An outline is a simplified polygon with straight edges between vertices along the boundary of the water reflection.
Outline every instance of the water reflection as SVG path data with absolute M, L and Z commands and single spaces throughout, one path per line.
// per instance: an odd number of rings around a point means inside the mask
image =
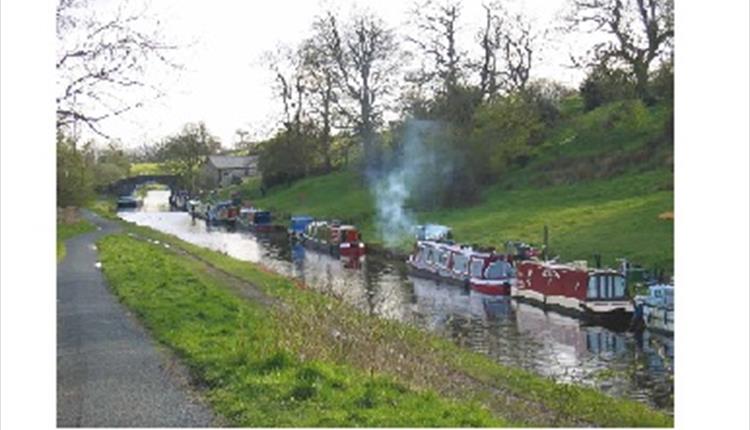
M 459 287 L 407 276 L 405 264 L 369 255 L 355 260 L 334 258 L 330 255 L 308 249 L 298 243 L 291 243 L 283 233 L 265 233 L 256 235 L 241 231 L 229 231 L 221 227 L 212 227 L 181 212 L 150 211 L 159 206 L 159 198 L 168 199 L 168 193 L 156 196 L 153 190 L 144 201 L 144 211 L 122 212 L 121 218 L 174 235 L 188 242 L 225 253 L 240 260 L 259 263 L 276 272 L 299 280 L 309 287 L 344 300 L 366 313 L 409 323 L 437 333 L 464 347 L 487 355 L 501 363 L 520 367 L 560 380 L 595 386 L 611 394 L 636 399 L 667 410 L 672 410 L 673 343 L 671 338 L 664 338 L 646 332 L 640 340 L 627 333 L 616 333 L 602 327 L 587 325 L 578 320 L 503 297 L 489 296 Z

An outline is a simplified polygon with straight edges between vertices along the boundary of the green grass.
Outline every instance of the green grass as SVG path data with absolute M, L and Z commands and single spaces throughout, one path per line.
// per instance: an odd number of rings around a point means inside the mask
M 173 237 L 147 228 L 127 225 L 126 231 L 171 244 L 174 249 L 183 249 L 215 269 L 256 286 L 267 295 L 283 303 L 266 314 L 255 323 L 269 328 L 268 337 L 263 339 L 264 356 L 282 351 L 297 359 L 302 367 L 312 362 L 322 366 L 342 366 L 357 375 L 379 375 L 415 391 L 437 393 L 438 397 L 480 403 L 490 410 L 496 418 L 515 426 L 585 425 L 606 426 L 649 426 L 660 427 L 673 425 L 672 417 L 632 401 L 612 398 L 590 388 L 558 383 L 522 370 L 503 366 L 482 355 L 461 349 L 449 341 L 398 322 L 383 320 L 363 314 L 341 301 L 301 288 L 295 282 L 264 270 L 257 266 L 182 241 Z M 133 281 L 133 297 L 144 301 L 143 305 L 162 306 L 150 290 L 136 290 L 137 285 L 145 285 L 140 276 L 156 277 L 162 288 L 172 288 L 173 283 L 184 285 L 184 272 L 199 278 L 195 262 L 182 261 L 179 269 L 163 262 L 165 250 L 130 240 L 127 246 L 139 247 L 126 250 L 99 246 L 110 261 L 104 260 L 105 274 L 126 262 L 128 266 L 119 282 Z M 188 321 L 191 305 L 179 299 L 179 309 L 189 314 L 169 317 L 171 321 Z M 239 402 L 247 402 L 241 393 L 226 393 Z M 203 330 L 211 329 L 216 323 L 205 321 L 200 324 Z M 215 301 L 212 296 L 200 296 L 200 304 Z M 415 421 L 413 425 L 422 426 L 432 421 Z M 165 310 L 154 310 L 154 315 L 167 314 Z M 167 267 L 164 275 L 154 266 Z M 181 352 L 176 344 L 161 340 Z M 150 247 L 148 252 L 142 251 L 140 247 Z M 220 284 L 228 286 L 225 278 Z M 185 292 L 174 295 L 184 297 Z
M 99 197 L 91 201 L 87 206 L 88 209 L 105 218 L 115 220 L 119 220 L 119 217 L 117 217 L 117 205 L 115 197 L 107 196 L 99 196 Z
M 170 254 L 162 248 L 124 236 L 110 236 L 99 242 L 104 272 L 113 290 L 127 306 L 133 309 L 158 340 L 175 350 L 207 388 L 207 398 L 219 413 L 238 426 L 282 427 L 337 426 L 452 426 L 501 426 L 504 421 L 492 417 L 486 409 L 473 402 L 448 400 L 429 390 L 413 390 L 384 375 L 366 373 L 345 364 L 302 359 L 283 345 L 284 322 L 275 318 L 272 310 L 238 298 L 231 293 L 210 273 L 185 258 Z
M 165 174 L 169 173 L 166 168 L 162 163 L 135 163 L 131 164 L 130 171 L 130 176 L 149 175 L 156 175 Z
M 566 101 L 563 121 L 534 152 L 534 157 L 526 166 L 511 169 L 492 185 L 482 190 L 480 202 L 472 207 L 416 213 L 419 221 L 443 223 L 453 227 L 457 241 L 481 244 L 501 248 L 507 240 L 521 240 L 541 245 L 544 225 L 549 227 L 551 251 L 565 260 L 593 260 L 593 254 L 601 254 L 605 264 L 614 265 L 619 257 L 648 268 L 658 267 L 669 273 L 673 271 L 673 221 L 657 218 L 661 213 L 674 210 L 671 140 L 664 134 L 669 118 L 669 107 L 661 105 L 648 108 L 637 102 L 618 102 L 584 113 L 576 99 Z M 261 198 L 258 180 L 224 191 L 250 196 L 255 204 L 273 210 L 280 223 L 291 214 L 306 214 L 323 218 L 339 218 L 359 225 L 367 242 L 377 244 L 381 242 L 374 220 L 374 204 L 371 194 L 357 174 L 347 171 L 340 171 L 328 175 L 303 179 L 287 187 L 274 187 Z
M 73 223 L 67 223 L 59 221 L 57 222 L 56 239 L 56 247 L 57 261 L 58 263 L 63 260 L 66 254 L 66 250 L 64 242 L 68 239 L 80 234 L 86 233 L 95 229 L 95 225 L 84 219 L 80 219 Z

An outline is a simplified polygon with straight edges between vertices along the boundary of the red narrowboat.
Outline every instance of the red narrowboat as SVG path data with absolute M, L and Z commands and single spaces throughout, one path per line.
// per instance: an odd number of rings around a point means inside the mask
M 590 318 L 599 321 L 627 321 L 633 312 L 633 306 L 627 294 L 626 281 L 622 273 L 611 269 L 588 269 L 584 263 L 574 264 L 561 264 L 553 262 L 524 261 L 517 264 L 517 280 L 513 290 L 513 296 L 552 308 L 561 312 Z
M 325 250 L 334 255 L 344 257 L 356 257 L 363 256 L 366 252 L 366 247 L 357 228 L 351 225 L 342 225 L 337 222 L 329 223 L 325 221 L 313 221 L 306 226 L 302 235 L 303 243 L 308 246 L 319 249 Z

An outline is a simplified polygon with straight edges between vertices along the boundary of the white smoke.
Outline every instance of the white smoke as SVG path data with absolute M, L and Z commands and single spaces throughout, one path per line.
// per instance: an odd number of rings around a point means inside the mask
M 435 146 L 427 144 L 442 130 L 436 122 L 421 120 L 411 120 L 406 124 L 402 139 L 400 155 L 394 159 L 384 173 L 372 183 L 372 191 L 375 199 L 376 211 L 376 227 L 381 238 L 386 245 L 391 246 L 396 245 L 406 238 L 413 235 L 417 220 L 413 213 L 407 206 L 408 201 L 417 193 L 428 193 L 435 192 L 445 179 L 445 173 L 451 171 L 450 157 L 441 157 Z

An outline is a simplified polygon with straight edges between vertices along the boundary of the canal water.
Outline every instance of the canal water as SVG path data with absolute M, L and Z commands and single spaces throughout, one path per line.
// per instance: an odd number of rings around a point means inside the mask
M 668 412 L 673 411 L 673 339 L 647 332 L 639 339 L 628 333 L 618 333 L 599 326 L 584 324 L 579 320 L 510 299 L 484 295 L 463 288 L 408 276 L 405 263 L 374 256 L 356 260 L 342 260 L 290 243 L 285 233 L 254 234 L 243 231 L 231 231 L 222 227 L 210 227 L 200 220 L 194 220 L 185 212 L 169 212 L 168 201 L 169 191 L 149 191 L 140 210 L 119 212 L 122 219 L 174 235 L 190 243 L 225 253 L 240 260 L 258 263 L 281 274 L 298 279 L 311 288 L 342 299 L 368 314 L 401 321 L 439 334 L 466 348 L 485 354 L 500 363 L 520 367 L 557 380 L 592 386 L 614 396 L 632 398 Z

